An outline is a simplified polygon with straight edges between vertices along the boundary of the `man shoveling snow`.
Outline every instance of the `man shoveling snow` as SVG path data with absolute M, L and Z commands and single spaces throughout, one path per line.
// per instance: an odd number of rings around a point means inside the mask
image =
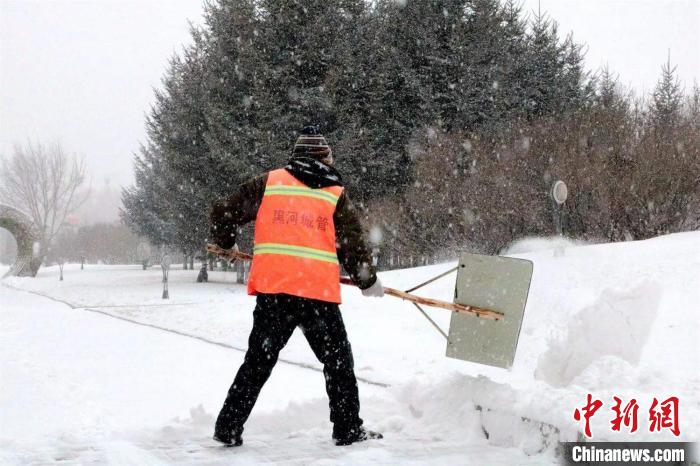
M 237 227 L 255 220 L 254 253 L 248 284 L 248 293 L 257 296 L 253 327 L 244 361 L 235 378 L 216 422 L 214 439 L 228 445 L 241 445 L 243 427 L 282 350 L 296 327 L 300 327 L 312 350 L 323 365 L 335 443 L 340 446 L 383 436 L 364 428 L 359 413 L 359 397 L 352 352 L 340 311 L 340 263 L 365 296 L 382 297 L 383 288 L 371 263 L 371 257 L 355 212 L 345 192 L 339 173 L 332 167 L 333 157 L 325 138 L 312 127 L 306 127 L 297 140 L 288 165 L 255 178 L 242 185 L 235 194 L 214 204 L 211 214 L 211 235 L 220 246 L 227 249 L 235 246 Z

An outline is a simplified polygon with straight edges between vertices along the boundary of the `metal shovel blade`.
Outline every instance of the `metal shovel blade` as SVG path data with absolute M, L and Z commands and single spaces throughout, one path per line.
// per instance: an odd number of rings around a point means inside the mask
M 467 315 L 453 313 L 451 318 L 446 356 L 472 362 L 504 368 L 510 368 L 514 360 L 533 270 L 533 263 L 527 260 L 504 257 L 462 253 L 459 263 L 454 302 L 481 307 L 504 313 L 504 318 L 499 321 L 492 321 Z

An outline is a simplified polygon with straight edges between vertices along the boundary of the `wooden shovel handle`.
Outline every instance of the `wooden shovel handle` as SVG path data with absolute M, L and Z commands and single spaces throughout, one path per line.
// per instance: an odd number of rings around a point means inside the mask
M 497 321 L 504 317 L 503 313 L 486 309 L 456 303 L 452 303 L 436 299 L 423 297 L 411 294 L 394 288 L 384 287 L 385 294 L 416 303 L 444 309 L 458 313 L 471 315 Z M 239 259 L 248 261 L 252 260 L 253 256 L 249 254 L 229 249 L 225 249 L 213 244 L 207 244 L 206 250 L 217 255 L 233 259 Z M 345 285 L 356 286 L 349 277 L 340 277 L 340 283 Z
M 225 249 L 215 244 L 206 244 L 206 250 L 211 253 L 227 258 L 232 259 L 239 259 L 248 261 L 252 261 L 253 257 L 252 255 L 231 249 Z

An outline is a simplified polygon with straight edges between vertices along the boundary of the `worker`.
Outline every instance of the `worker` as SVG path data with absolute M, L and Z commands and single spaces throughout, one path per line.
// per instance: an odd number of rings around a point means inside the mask
M 339 282 L 341 265 L 366 297 L 383 297 L 383 288 L 374 268 L 357 214 L 344 188 L 340 174 L 333 166 L 333 153 L 324 136 L 314 127 L 306 127 L 300 132 L 287 165 L 256 177 L 240 186 L 234 194 L 215 203 L 210 212 L 211 238 L 220 246 L 227 249 L 235 247 L 238 227 L 255 220 L 254 254 L 247 286 L 248 293 L 256 296 L 253 325 L 245 358 L 235 377 L 216 422 L 214 439 L 229 446 L 241 446 L 243 427 L 282 350 L 295 329 L 300 327 L 314 354 L 323 365 L 333 430 L 332 437 L 337 445 L 348 445 L 370 439 L 381 439 L 382 435 L 365 428 L 359 415 L 360 405 L 352 351 L 340 311 L 341 295 Z

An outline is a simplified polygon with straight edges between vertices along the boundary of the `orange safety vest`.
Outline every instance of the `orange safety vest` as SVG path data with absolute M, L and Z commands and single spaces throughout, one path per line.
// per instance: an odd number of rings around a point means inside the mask
M 252 295 L 259 293 L 274 294 L 279 293 L 337 303 L 341 302 L 340 283 L 340 268 L 336 250 L 336 238 L 333 217 L 337 202 L 343 190 L 341 186 L 312 189 L 300 182 L 283 168 L 269 172 L 264 195 L 256 217 L 254 240 L 254 254 L 248 284 L 248 293 Z

